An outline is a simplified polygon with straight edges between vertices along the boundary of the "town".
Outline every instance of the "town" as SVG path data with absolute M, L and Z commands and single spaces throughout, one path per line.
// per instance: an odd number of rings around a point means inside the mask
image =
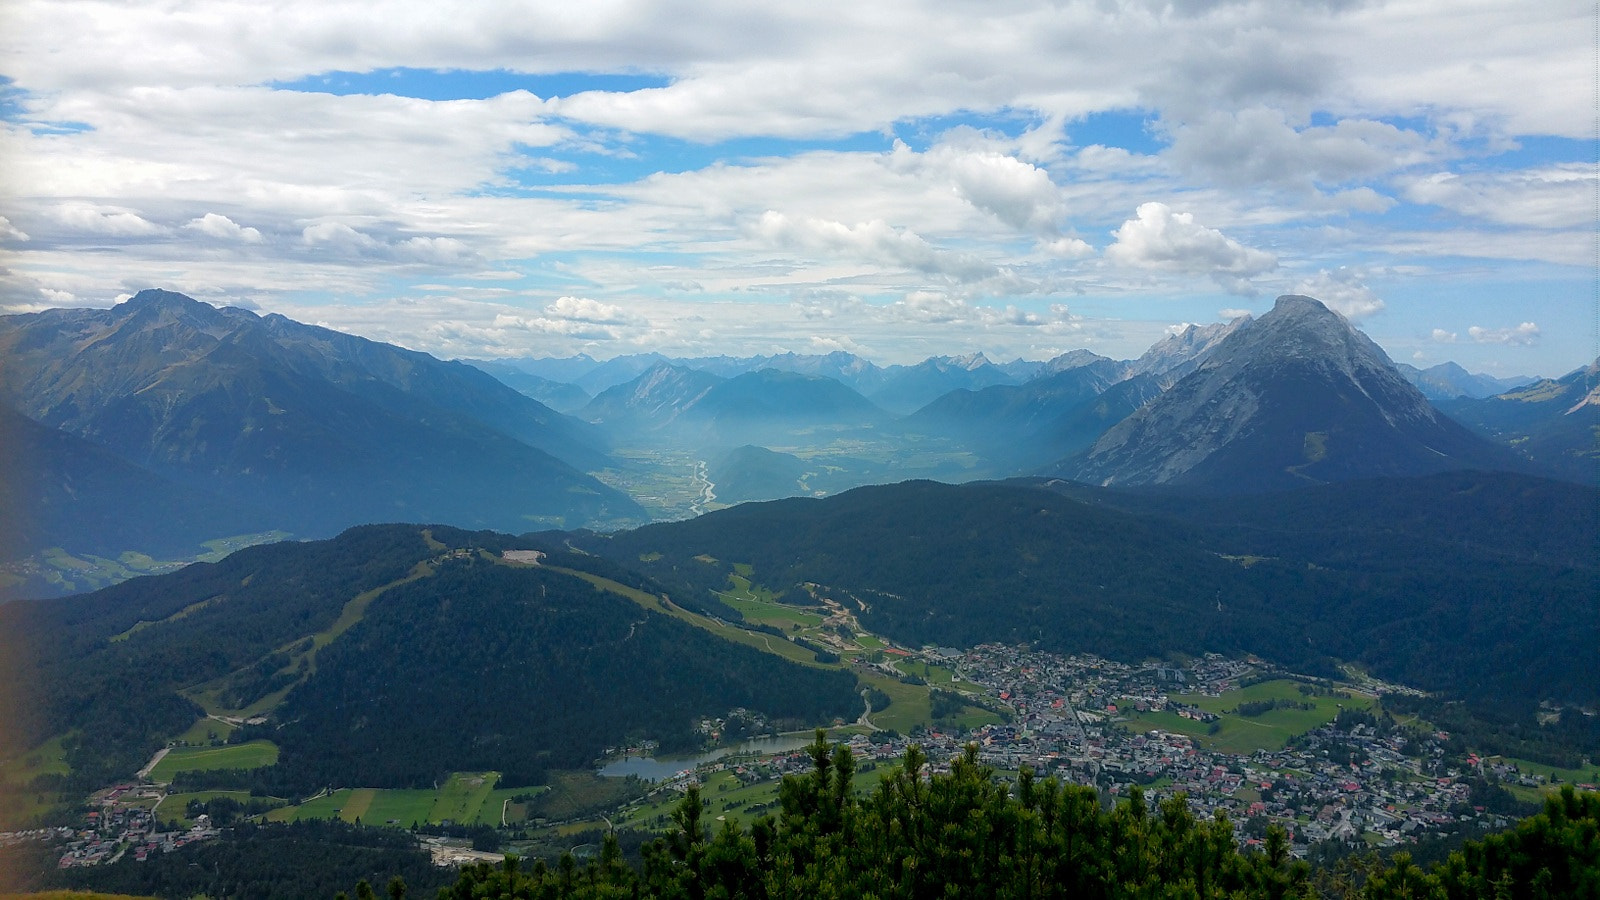
M 1411 689 L 1367 679 L 1334 682 L 1284 672 L 1256 658 L 1206 657 L 1131 665 L 1091 655 L 1058 655 L 1023 646 L 983 645 L 965 651 L 943 648 L 875 653 L 855 664 L 914 683 L 936 672 L 968 703 L 1002 714 L 1005 721 L 970 727 L 941 724 L 917 727 L 908 734 L 840 722 L 829 739 L 848 745 L 861 772 L 881 771 L 901 760 L 911 745 L 922 747 L 930 774 L 948 770 L 950 761 L 975 745 L 981 761 L 1003 778 L 1028 767 L 1038 775 L 1096 787 L 1109 802 L 1140 792 L 1149 805 L 1181 794 L 1199 816 L 1227 815 L 1242 846 L 1259 844 L 1272 824 L 1285 829 L 1298 856 L 1325 842 L 1391 848 L 1435 835 L 1505 828 L 1515 816 L 1487 808 L 1474 789 L 1501 782 L 1542 789 L 1546 777 L 1518 771 L 1513 764 L 1450 754 L 1450 734 L 1397 724 L 1380 706 L 1382 695 Z M 98 791 L 80 826 L 0 834 L 0 844 L 39 839 L 59 845 L 61 868 L 137 860 L 221 835 L 222 828 L 201 814 L 185 827 L 162 817 L 165 788 L 146 779 Z M 694 785 L 730 775 L 741 785 L 768 785 L 812 766 L 800 740 L 790 740 L 785 751 L 767 756 L 731 753 L 657 781 L 631 811 L 660 807 Z M 757 814 L 773 808 L 774 789 L 712 812 Z M 641 818 L 624 807 L 613 821 L 652 829 L 667 825 L 666 815 Z M 750 713 L 741 710 L 727 719 L 704 723 L 711 733 Z M 467 858 L 436 852 L 436 860 Z

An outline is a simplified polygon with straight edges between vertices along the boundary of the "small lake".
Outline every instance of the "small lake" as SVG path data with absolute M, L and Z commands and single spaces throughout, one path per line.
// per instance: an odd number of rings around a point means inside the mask
M 769 755 L 790 752 L 810 745 L 815 736 L 780 735 L 752 739 L 736 746 L 720 748 L 694 755 L 662 757 L 628 756 L 611 762 L 599 769 L 598 774 L 604 777 L 625 777 L 631 775 L 649 782 L 657 782 L 671 778 L 681 772 L 727 756 L 756 754 Z

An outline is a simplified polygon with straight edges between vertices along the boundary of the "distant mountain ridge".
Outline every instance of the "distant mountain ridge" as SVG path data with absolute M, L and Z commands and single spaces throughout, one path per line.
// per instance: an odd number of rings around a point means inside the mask
M 36 422 L 76 435 L 163 479 L 268 513 L 275 527 L 301 534 L 326 534 L 360 522 L 414 519 L 516 528 L 644 517 L 634 501 L 580 471 L 607 463 L 604 437 L 585 423 L 556 413 L 475 368 L 342 333 L 236 308 L 217 308 L 173 292 L 148 290 L 109 310 L 71 309 L 0 318 L 0 398 Z
M 1197 367 L 1160 396 L 1107 431 L 1082 455 L 1062 462 L 1052 471 L 1073 479 L 1103 485 L 1169 485 L 1222 491 L 1263 490 L 1366 477 L 1422 474 L 1460 468 L 1525 469 L 1510 452 L 1472 434 L 1436 410 L 1395 368 L 1382 349 L 1312 297 L 1280 296 L 1272 311 L 1248 325 L 1236 324 L 1212 346 Z
M 1592 485 L 1600 484 L 1600 358 L 1594 362 L 1557 379 L 1544 379 L 1491 397 L 1475 398 L 1465 396 L 1440 402 L 1440 407 L 1453 418 L 1481 434 L 1513 446 L 1522 455 L 1570 479 Z

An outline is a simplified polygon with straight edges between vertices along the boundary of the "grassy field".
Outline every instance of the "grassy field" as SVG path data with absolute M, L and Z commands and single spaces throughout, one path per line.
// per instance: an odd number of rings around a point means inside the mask
M 560 820 L 611 808 L 641 794 L 642 790 L 628 779 L 601 777 L 589 771 L 559 771 L 550 773 L 548 788 L 528 807 L 527 814 L 532 817 Z
M 69 735 L 64 734 L 55 737 L 19 757 L 7 761 L 0 765 L 0 781 L 24 783 L 42 775 L 70 775 L 70 768 L 65 760 L 65 751 L 63 743 Z
M 771 780 L 745 785 L 731 772 L 717 772 L 708 777 L 701 787 L 701 799 L 710 803 L 705 815 L 713 821 L 732 820 L 747 828 L 759 816 L 774 813 L 781 781 Z M 680 805 L 683 795 L 675 791 L 664 791 L 625 812 L 622 817 L 614 820 L 619 827 L 630 827 L 645 830 L 663 830 L 670 825 L 672 812 Z M 876 789 L 880 780 L 892 769 L 884 768 L 855 774 L 851 784 L 857 794 L 866 794 Z
M 1342 708 L 1371 708 L 1375 698 L 1358 693 L 1343 697 L 1304 695 L 1299 692 L 1300 682 L 1279 679 L 1228 692 L 1216 697 L 1197 695 L 1171 695 L 1170 700 L 1191 705 L 1219 716 L 1220 729 L 1211 734 L 1210 724 L 1179 717 L 1176 713 L 1162 711 L 1130 714 L 1129 727 L 1138 730 L 1153 728 L 1190 736 L 1209 749 L 1245 755 L 1259 749 L 1278 751 L 1292 738 L 1332 721 Z M 1250 718 L 1234 713 L 1241 703 L 1283 699 L 1292 703 L 1311 703 L 1312 709 L 1274 709 Z
M 221 769 L 250 769 L 273 765 L 278 761 L 279 751 L 275 744 L 265 740 L 258 740 L 245 743 L 218 747 L 182 747 L 171 750 L 155 767 L 149 776 L 156 782 L 170 782 L 175 773 L 186 771 L 205 771 Z
M 429 821 L 462 824 L 476 821 L 482 806 L 494 789 L 499 779 L 499 773 L 489 772 L 485 773 L 455 773 L 440 789 L 429 815 Z
M 349 823 L 360 819 L 364 825 L 386 825 L 408 828 L 413 824 L 439 824 L 447 821 L 458 824 L 500 825 L 502 808 L 513 796 L 539 793 L 544 788 L 498 788 L 499 773 L 455 773 L 437 789 L 385 789 L 371 788 L 343 789 L 301 804 L 277 809 L 266 815 L 270 821 L 339 818 Z
M 207 717 L 202 717 L 182 734 L 175 738 L 177 742 L 194 746 L 208 745 L 212 740 L 220 740 L 224 741 L 238 728 L 230 723 Z
M 170 794 L 161 799 L 155 808 L 155 814 L 158 821 L 163 822 L 176 821 L 186 828 L 195 824 L 186 816 L 187 804 L 194 800 L 205 802 L 215 798 L 228 797 L 244 804 L 254 799 L 258 800 L 264 798 L 255 798 L 247 791 L 231 791 L 218 790 L 184 793 Z M 277 800 L 280 805 L 288 801 Z
M 1592 764 L 1586 767 L 1574 769 L 1561 768 L 1522 759 L 1506 757 L 1489 757 L 1484 762 L 1503 762 L 1513 764 L 1524 774 L 1543 776 L 1549 782 L 1553 777 L 1559 779 L 1559 783 L 1551 785 L 1551 789 L 1559 789 L 1561 784 L 1600 784 L 1600 764 Z

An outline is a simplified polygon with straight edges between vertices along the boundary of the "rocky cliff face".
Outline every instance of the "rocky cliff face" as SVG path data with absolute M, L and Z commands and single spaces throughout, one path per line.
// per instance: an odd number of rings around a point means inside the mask
M 1397 372 L 1383 350 L 1312 297 L 1280 296 L 1273 310 L 1254 323 L 1238 323 L 1210 349 L 1204 361 L 1161 396 L 1108 431 L 1085 454 L 1058 465 L 1056 472 L 1081 481 L 1110 485 L 1178 485 L 1222 491 L 1259 490 L 1383 475 L 1409 475 L 1461 468 L 1518 468 L 1518 462 L 1508 453 L 1475 436 L 1438 412 Z

